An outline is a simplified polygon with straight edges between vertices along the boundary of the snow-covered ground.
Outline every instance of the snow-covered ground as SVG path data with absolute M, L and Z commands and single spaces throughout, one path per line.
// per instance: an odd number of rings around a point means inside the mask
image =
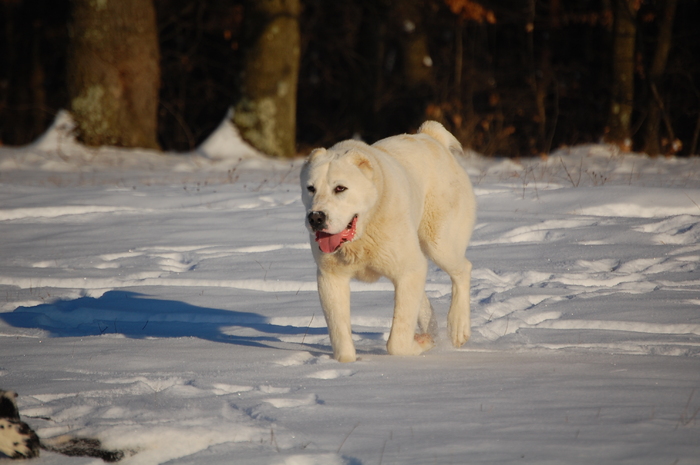
M 162 155 L 143 151 L 85 148 L 74 143 L 65 113 L 45 136 L 29 147 L 0 149 L 0 387 L 18 391 L 22 416 L 44 439 L 65 433 L 100 438 L 107 447 L 128 451 L 124 464 L 548 464 L 700 464 L 700 160 L 622 155 L 601 144 L 561 150 L 544 159 L 514 161 L 473 156 L 463 161 L 472 178 L 479 201 L 479 220 L 468 255 L 474 265 L 472 284 L 473 339 L 460 350 L 452 349 L 444 339 L 423 357 L 388 357 L 384 347 L 391 320 L 392 290 L 389 282 L 353 286 L 353 328 L 360 361 L 348 365 L 334 362 L 315 288 L 315 267 L 310 252 L 297 183 L 300 162 L 274 162 L 260 157 L 241 143 L 226 123 L 196 153 Z M 426 288 L 438 313 L 443 337 L 450 292 L 449 277 L 432 265 Z M 45 452 L 34 464 L 100 463 L 99 459 L 71 458 Z

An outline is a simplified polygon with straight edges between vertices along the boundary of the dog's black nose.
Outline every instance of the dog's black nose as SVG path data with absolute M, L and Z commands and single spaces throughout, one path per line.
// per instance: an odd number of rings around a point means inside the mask
M 312 211 L 307 217 L 309 224 L 314 231 L 318 231 L 322 230 L 326 228 L 326 214 L 321 211 Z

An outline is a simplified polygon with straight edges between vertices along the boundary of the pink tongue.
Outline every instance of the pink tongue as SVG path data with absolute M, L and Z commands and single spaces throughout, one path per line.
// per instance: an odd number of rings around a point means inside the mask
M 355 217 L 350 228 L 344 230 L 336 234 L 330 234 L 320 231 L 316 232 L 316 241 L 319 245 L 320 250 L 325 253 L 331 253 L 338 249 L 344 242 L 351 241 L 354 237 L 356 230 L 356 226 L 357 218 Z

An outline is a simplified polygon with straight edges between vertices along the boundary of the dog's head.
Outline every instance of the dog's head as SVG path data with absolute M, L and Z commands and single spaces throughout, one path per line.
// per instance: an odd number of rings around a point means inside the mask
M 370 158 L 363 150 L 368 145 L 355 141 L 347 141 L 328 149 L 317 149 L 312 152 L 303 167 L 300 176 L 303 202 L 306 208 L 306 224 L 318 244 L 321 251 L 325 253 L 335 252 L 345 243 L 359 238 L 362 232 L 366 214 L 371 210 L 377 200 L 378 192 L 374 176 L 374 167 Z

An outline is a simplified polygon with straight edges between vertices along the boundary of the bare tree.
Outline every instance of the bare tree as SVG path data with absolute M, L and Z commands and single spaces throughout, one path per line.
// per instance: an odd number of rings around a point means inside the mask
M 614 0 L 614 16 L 612 68 L 613 72 L 611 88 L 611 101 L 606 140 L 619 146 L 626 150 L 631 149 L 631 128 L 634 94 L 634 65 L 636 30 L 635 16 L 638 9 L 638 0 Z
M 257 149 L 269 155 L 279 157 L 290 157 L 296 155 L 296 106 L 300 51 L 300 37 L 298 19 L 300 8 L 300 0 L 250 0 L 246 6 L 246 53 L 241 88 L 241 98 L 235 106 L 233 121 L 240 131 L 243 138 Z
M 648 103 L 648 110 L 644 127 L 644 151 L 651 155 L 658 155 L 661 151 L 659 131 L 662 116 L 663 114 L 669 141 L 672 145 L 675 141 L 675 135 L 668 116 L 665 111 L 663 102 L 659 93 L 658 87 L 665 71 L 672 40 L 672 32 L 677 0 L 665 0 L 664 15 L 659 29 L 657 43 L 648 77 L 651 94 Z
M 93 146 L 106 145 L 129 147 L 159 148 L 156 136 L 158 96 L 160 81 L 159 50 L 154 7 L 151 0 L 72 0 L 72 17 L 69 29 L 69 48 L 67 70 L 70 109 L 77 123 L 80 141 Z
M 424 0 L 404 0 L 395 4 L 404 34 L 404 39 L 401 44 L 404 61 L 404 77 L 407 88 L 412 91 L 417 91 L 422 94 L 430 93 L 435 82 L 432 70 L 432 60 L 428 46 L 428 35 L 422 20 L 426 6 Z

